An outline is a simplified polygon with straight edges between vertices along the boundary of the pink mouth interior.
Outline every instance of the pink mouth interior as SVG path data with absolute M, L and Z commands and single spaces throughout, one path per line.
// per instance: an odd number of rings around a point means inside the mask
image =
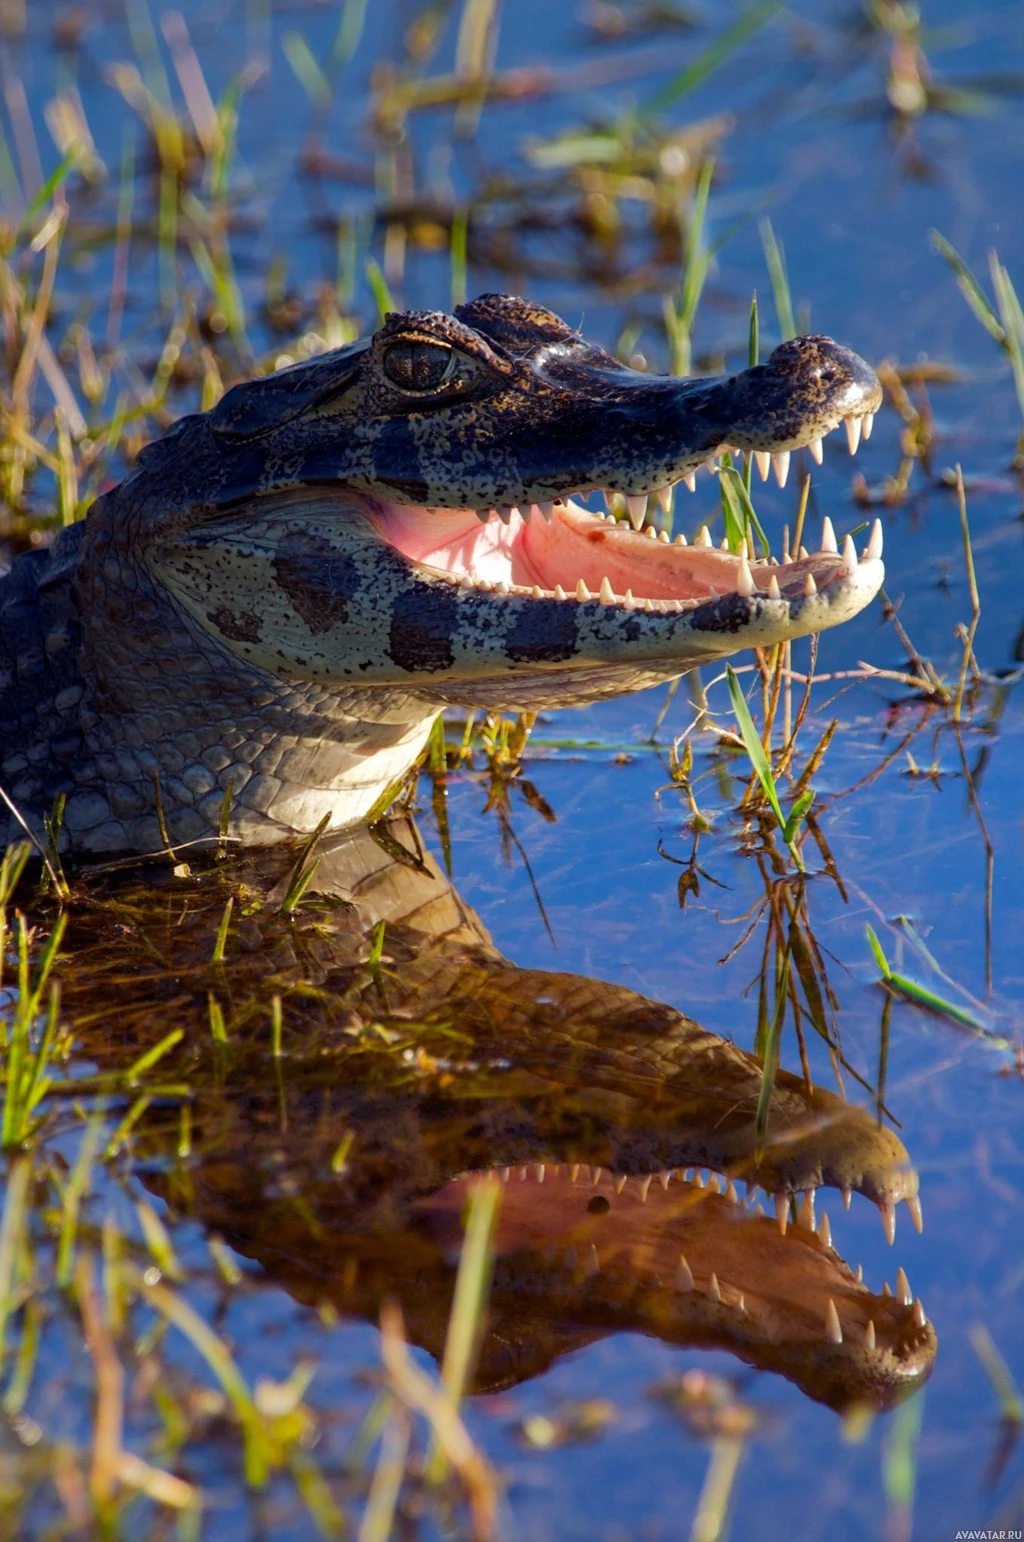
M 507 526 L 495 517 L 482 524 L 474 512 L 463 510 L 428 510 L 406 505 L 381 504 L 375 521 L 382 538 L 412 561 L 456 577 L 468 576 L 477 582 L 553 590 L 557 584 L 571 594 L 581 579 L 594 592 L 606 577 L 616 595 L 631 590 L 636 598 L 702 600 L 736 590 L 738 557 L 713 548 L 665 544 L 627 526 L 600 519 L 571 503 L 556 506 L 550 525 L 537 513 L 528 523 L 515 511 Z M 770 568 L 758 570 L 767 583 Z

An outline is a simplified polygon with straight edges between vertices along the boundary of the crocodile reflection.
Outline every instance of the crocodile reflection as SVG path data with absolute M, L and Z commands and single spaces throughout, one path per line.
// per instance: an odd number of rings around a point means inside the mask
M 936 1335 L 900 1269 L 894 1292 L 873 1293 L 832 1247 L 827 1219 L 814 1226 L 815 1191 L 825 1185 L 875 1201 L 891 1238 L 901 1198 L 918 1223 L 917 1177 L 899 1140 L 862 1110 L 781 1070 L 776 1079 L 767 1142 L 755 1138 L 760 1063 L 668 1006 L 600 980 L 516 967 L 503 958 L 420 845 L 414 827 L 396 821 L 382 838 L 364 830 L 333 844 L 316 875 L 321 896 L 290 921 L 277 913 L 287 876 L 280 855 L 221 865 L 197 877 L 117 890 L 79 915 L 63 991 L 83 1048 L 105 1068 L 134 1056 L 177 1023 L 187 1027 L 193 1153 L 186 1165 L 177 1160 L 178 1112 L 151 1107 L 135 1128 L 146 1180 L 173 1206 L 220 1233 L 296 1299 L 376 1320 L 383 1300 L 399 1298 L 411 1338 L 437 1355 L 443 1346 L 468 1188 L 489 1172 L 503 1181 L 487 1329 L 474 1386 L 481 1392 L 537 1375 L 558 1357 L 617 1330 L 647 1333 L 674 1345 L 725 1348 L 750 1365 L 784 1374 L 811 1397 L 836 1407 L 890 1405 L 924 1382 L 936 1357 Z M 229 893 L 237 905 L 223 965 L 208 962 Z M 283 1054 L 271 1053 L 271 1000 L 282 997 Z M 227 1020 L 227 1043 L 210 1043 L 210 998 Z M 118 1042 L 112 1045 L 106 1005 L 116 992 Z M 383 952 L 376 958 L 371 939 L 383 920 Z

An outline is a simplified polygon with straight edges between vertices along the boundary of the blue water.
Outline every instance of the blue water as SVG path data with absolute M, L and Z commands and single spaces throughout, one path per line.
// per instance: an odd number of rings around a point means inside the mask
M 1009 467 L 1022 423 L 1007 362 L 965 305 L 928 235 L 938 227 L 984 278 L 991 246 L 1023 287 L 1024 16 L 1018 4 L 926 5 L 928 57 L 939 84 L 994 85 L 976 113 L 929 112 L 900 139 L 883 102 L 883 45 L 860 34 L 857 8 L 802 0 L 665 114 L 676 125 L 725 111 L 737 119 L 723 146 L 708 218 L 711 240 L 732 232 L 717 258 L 697 329 L 697 349 L 743 357 L 750 290 L 759 290 L 765 347 L 776 334 L 756 217 L 767 212 L 785 249 L 794 301 L 811 322 L 871 358 L 954 363 L 958 380 L 928 388 L 937 426 L 935 468 L 964 465 L 982 611 L 975 652 L 988 679 L 962 737 L 993 851 L 991 992 L 986 981 L 985 845 L 949 722 L 892 681 L 840 680 L 818 691 L 804 739 L 809 745 L 835 715 L 842 726 L 815 781 L 821 824 L 848 897 L 823 875 L 810 884 L 810 911 L 841 1003 L 838 1024 L 848 1061 L 874 1082 L 883 999 L 863 931 L 870 921 L 895 961 L 901 944 L 887 924 L 908 916 L 945 973 L 978 1003 L 987 1026 L 1020 1043 L 1024 717 L 1014 649 L 1023 622 L 1021 486 Z M 697 740 L 698 800 L 713 826 L 700 840 L 699 863 L 712 878 L 680 909 L 675 864 L 691 853 L 687 806 L 667 773 L 667 746 L 690 722 L 684 686 L 670 708 L 656 752 L 646 744 L 665 693 L 659 691 L 542 721 L 524 769 L 558 816 L 548 825 L 513 794 L 513 816 L 555 939 L 553 948 L 523 863 L 504 864 L 480 779 L 457 777 L 449 795 L 455 883 L 515 963 L 605 977 L 669 1002 L 749 1048 L 754 1036 L 760 934 L 725 966 L 763 884 L 739 845 L 707 746 Z M 1012 1054 L 903 1004 L 893 1012 L 886 1096 L 921 1175 L 926 1229 L 918 1239 L 903 1213 L 894 1252 L 866 1201 L 829 1205 L 839 1248 L 876 1285 L 902 1261 L 940 1336 L 939 1362 L 924 1397 L 912 1535 L 951 1539 L 958 1528 L 1022 1524 L 1024 1463 L 1014 1451 L 994 1491 L 984 1476 L 998 1437 L 998 1402 L 967 1333 L 982 1322 L 1023 1386 L 1024 1086 Z M 620 1336 L 591 1346 L 529 1384 L 473 1408 L 470 1426 L 508 1476 L 512 1535 L 533 1539 L 672 1539 L 687 1535 L 708 1454 L 650 1394 L 651 1385 L 690 1362 L 735 1371 L 726 1358 L 684 1356 L 653 1341 Z M 269 70 L 242 101 L 239 172 L 257 228 L 240 242 L 245 293 L 254 300 L 267 259 L 284 253 L 296 287 L 336 278 L 336 245 L 320 214 L 357 218 L 371 206 L 367 190 L 295 177 L 295 155 L 310 112 L 281 48 L 285 34 L 298 29 L 322 60 L 338 26 L 337 6 L 276 7 L 265 34 L 259 5 L 182 5 L 214 96 L 267 44 Z M 423 113 L 410 130 L 420 189 L 464 199 L 484 167 L 522 174 L 524 140 L 610 119 L 647 101 L 711 34 L 666 32 L 658 61 L 649 43 L 594 45 L 574 8 L 522 0 L 501 13 L 499 68 L 545 65 L 569 71 L 636 51 L 636 76 L 485 109 L 475 141 L 450 145 L 451 112 Z M 859 1445 L 843 1441 L 837 1419 L 779 1380 L 744 1378 L 748 1393 L 772 1418 L 744 1456 L 733 1511 L 733 1538 L 859 1538 L 884 1534 L 883 1448 L 892 1420 L 878 1419 Z M 955 679 L 969 603 L 956 498 L 915 470 L 909 499 L 883 517 L 889 592 L 917 649 Z M 39 112 L 60 82 L 75 74 L 100 156 L 116 167 L 130 113 L 103 78 L 109 62 L 132 54 L 118 6 L 95 16 L 75 64 L 48 47 L 52 6 L 31 6 L 28 42 L 8 45 L 7 71 L 24 79 L 47 170 L 55 161 Z M 268 1289 L 233 1308 L 239 1361 L 247 1372 L 284 1374 L 303 1343 L 328 1362 L 313 1395 L 327 1405 L 356 1395 L 348 1377 L 375 1357 L 374 1331 L 356 1324 L 322 1335 L 282 1294 Z M 571 274 L 518 280 L 473 266 L 469 291 L 522 286 L 610 345 L 627 319 L 642 323 L 640 346 L 660 365 L 657 294 L 626 301 Z M 367 80 L 415 9 L 375 3 L 324 133 L 325 149 L 374 169 L 365 123 Z M 610 1397 L 621 1417 L 600 1439 L 545 1454 L 525 1451 L 511 1433 L 515 1419 L 589 1397 Z M 903 650 L 877 607 L 823 640 L 818 671 L 905 668 Z M 851 460 L 835 435 L 814 493 L 841 533 L 864 518 L 850 498 Z M 413 257 L 398 297 L 407 306 L 448 304 L 447 257 Z M 874 486 L 897 469 L 901 423 L 889 407 L 854 464 Z M 141 248 L 132 269 L 128 341 L 150 348 L 155 257 Z M 108 254 L 82 261 L 66 300 L 105 290 Z M 769 486 L 757 504 L 773 531 L 793 515 L 797 491 Z M 707 481 L 679 514 L 695 527 L 716 505 Z M 915 738 L 868 787 L 838 796 L 873 771 L 914 727 Z M 576 237 L 562 228 L 531 245 L 550 259 Z M 906 947 L 905 969 L 962 999 Z M 454 32 L 449 25 L 434 70 L 451 64 Z M 736 10 L 708 7 L 711 33 Z M 829 1079 L 828 1060 L 811 1045 L 817 1075 Z M 371 295 L 360 285 L 359 308 L 372 319 Z M 724 686 L 711 699 L 728 720 Z

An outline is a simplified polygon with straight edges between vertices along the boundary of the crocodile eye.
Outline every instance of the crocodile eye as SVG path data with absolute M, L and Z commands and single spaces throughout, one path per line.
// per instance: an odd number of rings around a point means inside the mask
M 454 350 L 446 344 L 413 340 L 400 340 L 393 344 L 384 355 L 383 364 L 384 372 L 391 381 L 404 390 L 412 392 L 426 392 L 437 388 L 445 381 L 454 361 Z

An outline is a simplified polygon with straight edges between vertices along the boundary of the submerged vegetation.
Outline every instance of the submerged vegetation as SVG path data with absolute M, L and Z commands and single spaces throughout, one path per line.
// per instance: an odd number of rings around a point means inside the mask
M 280 1224 L 320 1226 L 310 1195 L 352 1173 L 356 1135 L 324 1098 L 350 1065 L 381 1100 L 438 1096 L 463 1083 L 485 1105 L 487 1068 L 443 1004 L 403 1018 L 392 1010 L 407 964 L 385 918 L 356 936 L 341 987 L 316 950 L 345 926 L 345 907 L 318 889 L 327 855 L 315 835 L 268 895 L 237 869 L 226 843 L 212 863 L 171 847 L 125 872 L 64 873 L 58 856 L 59 806 L 44 847 L 12 846 L 0 867 L 4 1190 L 0 1235 L 0 1529 L 9 1536 L 205 1538 L 229 1511 L 231 1536 L 511 1536 L 523 1458 L 602 1440 L 621 1418 L 614 1387 L 537 1411 L 507 1392 L 473 1407 L 502 1185 L 481 1178 L 458 1219 L 466 1234 L 435 1374 L 425 1369 L 396 1301 L 383 1303 L 373 1338 L 294 1272 L 278 1286 L 231 1217 L 233 1088 L 249 1088 L 280 1184 L 266 1187 Z M 0 139 L 0 536 L 8 559 L 50 540 L 182 412 L 211 407 L 232 382 L 352 341 L 390 305 L 458 301 L 485 283 L 592 302 L 618 355 L 640 368 L 702 371 L 741 365 L 809 323 L 788 278 L 783 222 L 762 197 L 729 189 L 730 117 L 689 105 L 779 24 L 779 4 L 736 6 L 720 32 L 682 6 L 604 3 L 579 8 L 586 45 L 578 61 L 505 66 L 499 7 L 487 0 L 409 8 L 400 38 L 385 52 L 372 8 L 353 0 L 333 8 L 326 52 L 291 7 L 236 6 L 238 53 L 212 82 L 203 19 L 126 0 L 117 57 L 92 57 L 93 9 L 72 6 L 41 22 L 17 5 L 0 5 L 4 48 L 58 58 L 52 90 L 26 92 L 6 54 L 6 118 Z M 822 540 L 869 539 L 870 519 L 915 518 L 927 494 L 946 499 L 956 520 L 958 605 L 933 659 L 915 645 L 898 598 L 887 596 L 867 660 L 823 668 L 817 644 L 777 649 L 643 703 L 651 738 L 574 737 L 570 719 L 447 715 L 416 774 L 372 814 L 376 846 L 410 871 L 427 860 L 396 821 L 419 809 L 449 875 L 459 876 L 468 798 L 498 827 L 472 836 L 526 878 L 551 941 L 564 934 L 533 850 L 563 815 L 548 769 L 657 762 L 661 857 L 676 868 L 681 927 L 706 914 L 727 937 L 713 971 L 736 987 L 719 1019 L 762 1063 L 756 1134 L 770 1148 L 773 1088 L 791 1045 L 806 1090 L 830 1073 L 887 1126 L 900 1116 L 889 1073 L 901 1029 L 912 1043 L 949 1023 L 995 1054 L 1002 1074 L 1021 1077 L 1020 1021 L 995 985 L 995 843 L 981 786 L 1017 675 L 975 653 L 988 602 L 975 568 L 974 499 L 998 476 L 1021 498 L 1021 432 L 974 474 L 948 466 L 930 395 L 957 386 L 962 372 L 942 360 L 887 361 L 883 447 Z M 897 771 L 918 789 L 961 788 L 982 876 L 970 900 L 984 916 L 970 983 L 949 977 L 919 927 L 849 854 L 843 819 L 869 818 Z M 1004 101 L 1007 81 L 947 85 L 928 61 L 929 35 L 915 7 L 877 2 L 838 41 L 878 71 L 869 98 L 849 110 L 882 118 L 904 175 L 924 175 L 931 122 Z M 821 501 L 818 468 L 801 454 L 789 524 L 780 533 L 748 462 L 723 456 L 690 509 L 680 491 L 642 513 L 659 535 L 712 538 L 749 557 L 798 554 Z M 768 1425 L 742 1377 L 689 1369 L 653 1387 L 658 1407 L 707 1448 L 690 1528 L 695 1542 L 725 1537 L 743 1452 Z M 250 120 L 272 55 L 292 83 L 304 231 L 297 256 L 264 197 Z M 992 254 L 992 300 L 957 251 L 934 236 L 969 306 L 1001 351 L 1024 415 L 1024 324 L 1009 270 Z M 909 1536 L 927 1410 L 917 1398 L 888 1427 L 876 1474 L 893 1537 Z M 772 305 L 711 291 L 738 230 L 757 226 Z M 976 1321 L 972 1341 L 998 1395 L 1006 1470 L 1022 1420 L 1006 1345 Z M 527 102 L 532 123 L 511 154 L 473 164 L 490 114 Z M 288 1120 L 319 1105 L 324 1162 L 310 1173 L 287 1154 Z M 844 1003 L 873 983 L 872 958 L 884 985 L 876 1040 L 841 1030 Z M 83 82 L 88 61 L 122 109 L 114 144 Z M 347 110 L 357 59 L 378 48 L 359 124 Z M 235 965 L 260 949 L 275 966 L 254 988 Z M 355 1247 L 331 1258 L 331 1280 L 355 1280 Z M 818 90 L 828 59 L 812 53 L 803 88 Z M 847 1414 L 847 1440 L 865 1440 L 870 1413 Z M 184 969 L 170 942 L 184 934 L 193 950 Z M 790 1223 L 807 1223 L 806 1201 L 792 1197 Z M 919 1071 L 901 1053 L 900 1090 Z M 932 984 L 904 971 L 905 949 Z

